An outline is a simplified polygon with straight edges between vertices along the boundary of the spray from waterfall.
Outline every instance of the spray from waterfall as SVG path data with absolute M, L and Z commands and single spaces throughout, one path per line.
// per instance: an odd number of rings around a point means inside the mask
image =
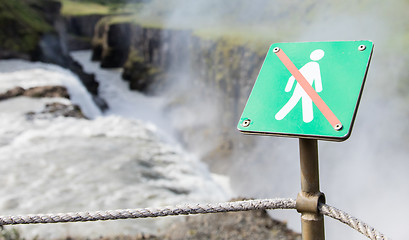
M 194 35 L 212 41 L 215 35 L 241 40 L 250 46 L 252 42 L 261 42 L 266 52 L 270 43 L 281 41 L 289 42 L 304 41 L 357 40 L 372 40 L 376 45 L 352 136 L 346 143 L 319 142 L 321 178 L 321 190 L 327 194 L 327 201 L 364 219 L 394 238 L 403 238 L 406 233 L 394 227 L 408 222 L 403 213 L 409 211 L 404 203 L 385 207 L 389 201 L 399 202 L 409 197 L 409 190 L 402 185 L 408 181 L 409 164 L 405 160 L 409 154 L 407 149 L 409 128 L 405 122 L 409 115 L 409 111 L 405 105 L 408 100 L 407 73 L 407 39 L 406 26 L 408 3 L 401 1 L 390 3 L 379 1 L 343 1 L 331 2 L 309 1 L 268 1 L 264 0 L 250 1 L 205 0 L 193 1 L 169 1 L 165 4 L 161 1 L 153 0 L 138 13 L 138 19 L 160 19 L 162 27 L 192 29 Z M 223 94 L 215 86 L 200 80 L 200 75 L 191 63 L 194 59 L 186 59 L 187 70 L 172 74 L 178 79 L 166 93 L 169 99 L 181 99 L 175 111 L 171 111 L 169 117 L 177 120 L 176 127 L 184 134 L 187 127 L 199 136 L 187 141 L 192 150 L 201 152 L 202 156 L 206 156 L 206 151 L 217 148 L 215 136 L 221 132 L 233 138 L 228 159 L 207 158 L 207 160 L 213 171 L 219 171 L 229 176 L 237 195 L 243 195 L 251 197 L 294 197 L 299 190 L 298 143 L 296 139 L 244 136 L 235 132 L 235 124 L 221 127 L 220 117 L 233 109 L 223 109 L 218 102 L 223 100 Z M 327 228 L 328 238 L 337 238 L 340 234 L 346 239 L 361 239 L 359 235 L 330 222 Z M 299 229 L 298 214 L 278 216 L 288 221 L 291 228 Z M 215 93 L 204 97 L 203 91 Z M 221 66 L 215 65 L 208 70 L 216 70 Z M 245 79 L 251 85 L 256 79 Z M 193 96 L 201 96 L 198 100 Z

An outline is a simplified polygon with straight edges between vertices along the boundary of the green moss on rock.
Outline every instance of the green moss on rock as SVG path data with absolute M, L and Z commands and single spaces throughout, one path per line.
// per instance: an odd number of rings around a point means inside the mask
M 45 7 L 51 1 L 18 0 L 20 1 L 0 1 L 0 48 L 4 51 L 18 52 L 19 53 L 28 54 L 35 50 L 42 34 L 49 32 L 53 30 L 52 26 L 48 23 L 43 15 L 34 9 L 40 9 Z
M 162 70 L 146 62 L 139 52 L 134 49 L 132 49 L 124 66 L 124 69 L 122 77 L 126 80 L 130 82 L 130 89 L 141 91 L 145 92 L 148 91 L 149 87 L 158 82 L 162 73 Z

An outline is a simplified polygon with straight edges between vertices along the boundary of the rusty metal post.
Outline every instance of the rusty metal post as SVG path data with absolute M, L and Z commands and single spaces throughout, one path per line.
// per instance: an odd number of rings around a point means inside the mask
M 323 215 L 319 213 L 318 206 L 319 203 L 325 203 L 325 195 L 319 191 L 319 177 L 318 154 L 318 147 L 317 140 L 311 139 L 305 139 L 299 138 L 300 159 L 301 179 L 301 192 L 298 194 L 296 204 L 297 211 L 301 213 L 302 235 L 303 240 L 325 240 L 324 221 Z

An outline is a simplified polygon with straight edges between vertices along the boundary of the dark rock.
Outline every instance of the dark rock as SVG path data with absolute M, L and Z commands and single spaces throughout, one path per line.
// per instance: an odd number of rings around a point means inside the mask
M 71 58 L 63 49 L 59 35 L 56 33 L 48 33 L 43 35 L 39 41 L 37 50 L 31 55 L 31 60 L 35 61 L 39 61 L 47 63 L 57 64 L 66 68 L 69 68 L 70 64 L 72 60 Z
M 100 61 L 102 57 L 103 48 L 102 44 L 92 44 L 92 53 L 91 60 L 94 61 Z
M 16 87 L 7 91 L 4 93 L 0 93 L 0 100 L 5 100 L 9 98 L 20 96 L 35 97 L 33 98 L 49 97 L 49 98 L 53 97 L 57 97 L 70 99 L 70 97 L 66 87 L 62 86 L 38 86 L 40 87 L 36 87 L 30 88 L 26 90 L 25 89 L 20 87 Z M 106 101 L 96 95 L 93 95 L 93 99 L 96 104 L 102 109 L 104 110 L 108 108 Z
M 94 34 L 96 23 L 102 18 L 106 16 L 107 15 L 96 14 L 91 15 L 69 16 L 65 16 L 64 19 L 67 28 L 67 32 L 74 35 L 79 36 L 85 37 L 92 38 Z
M 91 60 L 94 61 L 100 61 L 102 58 L 102 54 L 104 50 L 104 42 L 106 42 L 106 33 L 109 26 L 107 22 L 108 17 L 102 19 L 96 24 L 94 33 L 92 41 L 92 55 Z
M 167 32 L 170 36 L 173 31 L 151 28 L 143 28 L 139 26 L 128 23 L 111 23 L 110 18 L 107 17 L 100 20 L 96 26 L 93 41 L 92 60 L 101 60 L 101 67 L 107 68 L 116 67 L 123 67 L 124 71 L 122 77 L 130 82 L 130 88 L 136 90 L 147 93 L 151 93 L 153 88 L 159 85 L 163 82 L 163 70 L 171 65 L 170 61 L 177 61 L 181 59 L 171 59 L 167 57 L 170 50 L 168 44 L 162 45 L 161 41 L 163 32 Z M 170 42 L 174 43 L 178 42 L 181 44 L 177 46 L 181 52 L 186 52 L 183 47 L 186 47 L 185 41 L 180 41 L 180 38 L 175 38 Z M 185 33 L 186 31 L 176 31 L 177 35 L 181 32 Z M 184 38 L 187 35 L 182 34 Z
M 3 100 L 15 97 L 22 96 L 32 97 L 36 98 L 45 97 L 50 97 L 48 98 L 55 97 L 65 98 L 69 99 L 70 97 L 66 88 L 62 86 L 38 86 L 40 87 L 36 87 L 30 88 L 26 90 L 25 89 L 20 87 L 16 87 L 5 92 L 0 94 L 0 100 Z
M 96 95 L 98 94 L 98 90 L 99 84 L 95 79 L 95 75 L 84 72 L 82 66 L 76 61 L 72 60 L 70 63 L 69 69 L 79 77 L 86 88 L 91 94 Z
M 53 24 L 60 15 L 60 11 L 62 6 L 62 3 L 58 1 L 52 0 L 43 0 L 41 1 L 26 1 L 30 4 L 31 8 L 35 9 L 38 12 L 43 13 L 42 15 L 47 22 L 51 24 Z
M 96 105 L 103 111 L 109 109 L 109 106 L 105 100 L 97 95 L 92 95 L 92 98 Z
M 14 88 L 9 90 L 4 93 L 1 93 L 0 96 L 0 100 L 3 100 L 19 96 L 22 96 L 24 94 L 25 90 L 25 89 L 20 87 L 16 87 Z
M 13 59 L 18 58 L 16 59 L 21 59 L 29 61 L 31 57 L 30 56 L 29 54 L 18 52 L 9 49 L 5 49 L 0 47 L 0 59 Z
M 128 57 L 129 50 L 130 44 L 130 23 L 124 23 L 126 24 L 120 23 L 122 24 L 110 24 L 108 28 L 105 45 L 108 45 L 103 49 L 101 59 L 101 67 L 106 68 L 113 68 L 122 67 L 126 61 Z
M 25 96 L 37 98 L 46 97 L 50 98 L 53 97 L 57 97 L 70 99 L 70 97 L 66 88 L 67 87 L 59 86 L 39 86 L 41 87 L 36 87 L 30 88 L 25 91 L 23 95 Z
M 130 81 L 130 89 L 141 91 L 147 93 L 154 93 L 153 89 L 165 85 L 164 79 L 169 77 L 164 75 L 165 72 L 179 73 L 184 71 L 189 64 L 190 45 L 190 40 L 192 37 L 191 31 L 183 30 L 170 30 L 154 28 L 146 28 L 136 25 L 130 25 L 130 34 L 131 38 L 129 52 L 127 59 L 123 67 L 123 79 Z M 97 45 L 103 48 L 103 53 L 108 44 Z M 100 37 L 99 41 L 103 43 L 108 40 Z M 96 47 L 94 50 L 96 56 L 100 50 Z M 105 28 L 100 28 L 99 31 L 103 30 Z
M 262 210 L 255 210 L 253 211 L 231 213 L 223 213 L 188 216 L 185 222 L 175 223 L 165 234 L 164 239 L 171 240 L 181 239 L 186 240 L 207 240 L 224 239 L 245 240 L 249 239 L 256 240 L 263 240 L 267 239 L 278 240 L 301 240 L 301 235 L 292 231 L 287 228 L 285 223 L 273 219 L 269 217 L 266 211 Z
M 144 92 L 149 92 L 149 87 L 153 85 L 158 80 L 157 76 L 159 75 L 159 71 L 155 68 L 148 64 L 136 60 L 134 61 L 129 61 L 123 71 L 122 77 L 130 82 L 130 89 L 139 91 Z
M 96 15 L 74 16 L 65 16 L 64 19 L 65 24 L 67 33 L 67 39 L 68 49 L 71 51 L 76 50 L 80 50 L 91 49 L 92 45 L 91 43 L 97 22 L 102 18 L 106 16 L 104 15 L 94 14 Z
M 71 99 L 65 86 L 38 86 L 40 87 L 35 87 L 25 90 L 24 88 L 18 87 L 11 89 L 4 93 L 0 94 L 0 100 L 3 100 L 11 98 L 20 96 L 24 96 L 36 98 L 64 98 Z M 81 118 L 86 119 L 85 115 L 82 112 L 78 105 L 57 103 L 49 103 L 51 104 L 46 104 L 44 109 L 40 112 L 30 112 L 26 114 L 28 119 L 41 118 L 54 118 L 62 116 L 67 117 Z
M 91 43 L 92 39 L 90 38 L 86 38 L 73 35 L 68 35 L 67 38 L 67 45 L 69 50 L 72 51 L 84 50 L 88 50 L 92 48 L 92 44 Z
M 88 91 L 91 94 L 95 104 L 103 111 L 105 110 L 109 107 L 105 100 L 98 95 L 98 90 L 99 84 L 95 79 L 95 75 L 93 74 L 86 73 L 84 72 L 82 67 L 77 61 L 71 60 L 70 63 L 69 69 L 79 77 L 81 81 Z
M 130 46 L 132 34 L 131 27 L 134 26 L 130 23 L 118 23 L 112 22 L 111 17 L 110 16 L 103 18 L 96 24 L 94 33 L 92 41 L 92 61 L 101 61 L 101 67 L 106 68 L 115 68 L 122 67 L 128 58 L 128 55 L 130 51 Z
M 47 119 L 59 117 L 63 116 L 64 117 L 70 117 L 82 119 L 86 119 L 79 106 L 77 105 L 68 105 L 60 103 L 49 103 L 51 104 L 46 104 L 45 108 L 40 112 L 30 112 L 25 115 L 29 119 Z

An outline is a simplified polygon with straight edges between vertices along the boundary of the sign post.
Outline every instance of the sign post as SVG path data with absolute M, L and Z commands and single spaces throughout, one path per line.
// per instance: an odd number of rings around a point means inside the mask
M 300 138 L 299 141 L 300 159 L 301 181 L 301 191 L 297 197 L 296 205 L 297 211 L 301 213 L 302 235 L 304 240 L 325 240 L 324 221 L 323 215 L 318 212 L 318 203 L 320 202 L 325 203 L 325 198 L 319 189 L 319 177 L 318 154 L 318 147 L 317 140 L 311 139 L 304 139 Z
M 238 130 L 245 134 L 273 135 L 299 138 L 301 183 L 301 191 L 297 197 L 296 205 L 297 211 L 301 213 L 302 233 L 303 240 L 325 240 L 323 215 L 318 211 L 318 205 L 325 202 L 325 195 L 319 191 L 318 140 L 344 141 L 350 136 L 364 85 L 373 49 L 373 43 L 369 41 L 338 41 L 329 42 L 276 43 L 272 45 L 266 57 L 238 125 Z

